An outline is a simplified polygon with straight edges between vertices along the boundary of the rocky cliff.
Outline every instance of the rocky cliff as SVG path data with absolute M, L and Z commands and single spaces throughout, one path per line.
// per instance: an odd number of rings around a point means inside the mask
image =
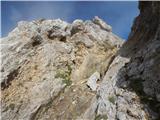
M 1 108 L 3 120 L 69 120 L 73 119 L 82 120 L 137 120 L 160 119 L 160 76 L 159 72 L 160 68 L 159 56 L 160 48 L 160 2 L 139 2 L 140 15 L 135 20 L 128 41 L 124 43 L 119 37 L 112 33 L 112 28 L 102 20 L 100 18 L 96 17 L 92 20 L 85 21 L 77 20 L 70 24 L 59 19 L 53 20 L 47 20 L 43 19 L 30 22 L 23 21 L 19 22 L 17 27 L 6 37 L 1 39 L 1 57 L 2 61 L 1 65 L 1 81 L 2 101 Z
M 135 20 L 132 29 L 127 42 L 125 42 L 118 52 L 108 69 L 97 92 L 98 97 L 93 100 L 92 104 L 84 116 L 90 118 L 93 116 L 90 114 L 93 109 L 96 110 L 96 116 L 101 117 L 107 115 L 109 120 L 115 119 L 126 120 L 131 120 L 135 119 L 142 120 L 151 120 L 160 119 L 160 60 L 160 56 L 159 52 L 160 48 L 160 2 L 140 2 L 139 5 L 140 12 L 139 16 Z M 111 103 L 111 100 L 114 101 L 114 104 Z M 92 107 L 96 105 L 95 109 Z

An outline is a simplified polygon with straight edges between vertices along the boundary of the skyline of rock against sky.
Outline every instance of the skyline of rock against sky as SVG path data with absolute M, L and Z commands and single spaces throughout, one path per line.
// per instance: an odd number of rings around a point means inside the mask
M 17 1 L 19 2 L 13 1 L 2 1 L 2 37 L 7 36 L 7 34 L 17 26 L 17 22 L 23 20 L 27 21 L 31 21 L 35 19 L 43 18 L 50 19 L 55 19 L 59 18 L 63 20 L 71 23 L 73 20 L 78 19 L 87 20 L 91 19 L 95 16 L 99 16 L 101 18 L 110 25 L 112 26 L 113 30 L 113 32 L 124 39 L 127 39 L 134 18 L 138 15 L 139 11 L 137 7 L 139 2 L 135 1 L 130 2 L 128 1 L 121 2 L 113 1 L 104 1 L 100 2 L 94 1 L 96 2 L 78 1 L 67 1 L 62 1 L 58 2 L 54 1 L 46 2 L 34 1 L 36 2 L 30 1 L 22 1 L 24 2 Z

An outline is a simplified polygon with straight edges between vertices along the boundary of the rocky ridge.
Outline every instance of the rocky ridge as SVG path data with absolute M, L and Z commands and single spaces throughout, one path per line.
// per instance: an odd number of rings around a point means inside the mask
M 98 17 L 96 17 L 91 21 L 76 20 L 71 24 L 70 24 L 59 19 L 53 20 L 39 20 L 31 22 L 22 21 L 18 23 L 18 27 L 13 30 L 7 37 L 1 40 L 2 48 L 1 50 L 2 54 L 1 82 L 2 94 L 2 119 L 21 119 L 25 120 L 32 119 L 71 119 L 75 118 L 83 113 L 89 105 L 90 101 L 95 94 L 98 84 L 91 79 L 91 83 L 89 83 L 87 88 L 86 81 L 95 72 L 100 75 L 99 76 L 98 80 L 101 81 L 113 58 L 116 52 L 122 44 L 122 40 L 111 32 L 111 27 Z M 90 90 L 92 85 L 94 88 L 93 92 Z
M 160 78 L 159 74 L 160 64 L 159 59 L 160 37 L 160 6 L 159 2 L 139 2 L 140 15 L 135 20 L 128 41 L 124 43 L 122 39 L 112 33 L 112 28 L 97 16 L 91 21 L 76 20 L 70 24 L 59 19 L 53 20 L 47 20 L 43 19 L 30 22 L 23 21 L 19 22 L 17 27 L 6 37 L 1 40 L 1 54 L 2 61 L 1 74 L 2 104 L 1 108 L 3 120 L 73 120 L 107 120 L 147 120 L 151 119 L 155 120 L 160 118 Z

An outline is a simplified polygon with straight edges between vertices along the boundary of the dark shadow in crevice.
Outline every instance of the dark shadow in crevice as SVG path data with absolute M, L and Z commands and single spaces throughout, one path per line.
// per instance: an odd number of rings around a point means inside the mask
M 31 38 L 32 42 L 32 46 L 34 47 L 41 44 L 43 39 L 40 35 L 35 35 L 37 36 L 34 36 Z
M 140 14 L 135 18 L 134 23 L 131 29 L 131 33 L 129 35 L 128 39 L 123 45 L 119 52 L 120 55 L 124 57 L 131 57 L 135 55 L 139 50 L 145 48 L 149 41 L 150 42 L 152 40 L 155 35 L 159 25 L 160 25 L 160 2 L 152 1 L 147 1 L 143 2 L 139 2 L 139 4 Z
M 130 58 L 130 61 L 123 66 L 119 71 L 117 77 L 118 77 L 117 84 L 116 82 L 117 87 L 125 89 L 129 91 L 135 92 L 139 97 L 140 101 L 143 106 L 144 110 L 149 114 L 150 119 L 159 120 L 160 120 L 160 101 L 156 98 L 156 94 L 160 94 L 160 77 L 159 73 L 160 67 L 160 62 L 157 61 L 160 59 L 160 52 L 158 51 L 160 48 L 160 43 L 156 50 L 153 45 L 153 49 L 148 50 L 148 45 L 150 45 L 154 42 L 156 41 L 160 41 L 159 37 L 160 33 L 160 2 L 153 2 L 149 1 L 151 2 L 139 2 L 140 15 L 136 18 L 133 25 L 131 34 L 129 36 L 128 41 L 121 47 L 117 54 L 121 56 L 121 57 Z M 155 55 L 151 55 L 151 58 L 146 58 L 146 53 L 148 54 L 155 49 Z M 147 89 L 152 90 L 153 94 L 147 93 L 143 90 Z M 147 65 L 152 61 L 154 61 L 152 65 Z M 140 66 L 144 67 L 142 70 Z M 125 86 L 124 88 L 124 84 L 125 82 Z
M 20 67 L 18 67 L 18 68 L 14 70 L 8 75 L 7 74 L 7 79 L 2 82 L 1 85 L 1 90 L 3 90 L 7 88 L 11 85 L 11 81 L 15 79 L 15 76 L 16 78 L 19 72 Z

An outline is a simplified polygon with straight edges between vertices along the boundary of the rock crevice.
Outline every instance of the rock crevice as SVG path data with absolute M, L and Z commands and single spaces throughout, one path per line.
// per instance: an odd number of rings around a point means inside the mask
M 134 20 L 134 22 L 128 41 L 124 42 L 121 38 L 112 33 L 112 28 L 97 16 L 92 20 L 82 21 L 84 20 L 76 20 L 72 23 L 65 22 L 59 19 L 53 20 L 47 20 L 43 19 L 30 22 L 23 21 L 19 22 L 17 27 L 6 37 L 1 40 L 2 45 L 1 49 L 2 57 L 1 82 L 2 89 L 2 105 L 1 107 L 3 120 L 17 120 L 21 119 L 26 120 L 55 120 L 70 120 L 74 119 L 95 120 L 135 120 L 160 119 L 160 76 L 159 72 L 160 68 L 159 56 L 160 50 L 160 2 L 139 2 L 140 15 Z

